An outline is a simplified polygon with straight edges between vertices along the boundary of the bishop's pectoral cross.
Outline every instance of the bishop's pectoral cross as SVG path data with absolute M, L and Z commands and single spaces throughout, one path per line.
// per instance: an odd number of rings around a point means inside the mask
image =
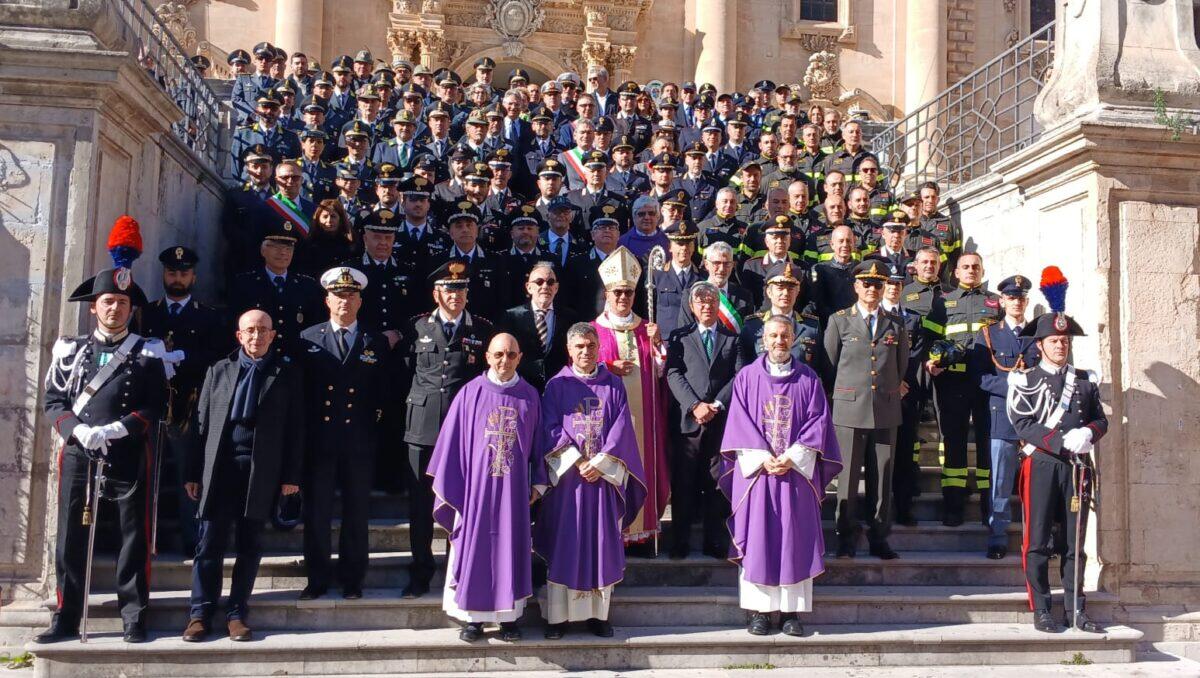
M 582 448 L 580 452 L 584 459 L 589 459 L 599 453 L 600 447 L 600 437 L 603 429 L 604 417 L 603 404 L 599 398 L 587 397 L 582 400 L 577 411 L 572 414 L 572 423 L 575 430 L 582 440 Z
M 764 432 L 772 451 L 776 456 L 783 453 L 787 448 L 789 443 L 792 421 L 792 399 L 786 395 L 775 394 L 763 406 L 763 420 Z
M 493 477 L 502 477 L 510 473 L 512 467 L 513 451 L 517 436 L 517 420 L 515 408 L 507 406 L 499 406 L 488 415 L 484 433 L 487 449 L 492 458 L 489 467 L 489 475 Z

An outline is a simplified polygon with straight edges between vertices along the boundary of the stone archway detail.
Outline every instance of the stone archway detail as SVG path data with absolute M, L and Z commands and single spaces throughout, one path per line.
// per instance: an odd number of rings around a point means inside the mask
M 474 64 L 478 59 L 489 57 L 497 61 L 510 61 L 515 59 L 508 54 L 504 45 L 494 45 L 462 55 L 448 67 L 468 82 L 474 75 Z M 535 47 L 526 44 L 524 48 L 516 59 L 527 63 L 531 66 L 553 77 L 562 72 L 570 69 L 561 61 L 541 51 Z

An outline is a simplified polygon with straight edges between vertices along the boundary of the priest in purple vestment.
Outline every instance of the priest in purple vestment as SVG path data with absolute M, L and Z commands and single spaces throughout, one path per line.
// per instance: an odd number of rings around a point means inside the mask
M 812 611 L 812 580 L 824 571 L 824 547 L 820 509 L 826 487 L 843 466 L 821 380 L 813 370 L 790 355 L 795 336 L 790 318 L 773 315 L 764 325 L 763 342 L 766 352 L 736 375 L 722 446 L 720 487 L 731 502 L 732 561 L 739 566 L 739 605 L 752 613 L 748 628 L 753 635 L 766 635 L 771 630 L 769 614 L 778 610 L 783 633 L 797 636 L 804 634 L 797 613 Z
M 516 623 L 532 593 L 530 515 L 531 483 L 546 483 L 540 459 L 530 468 L 538 442 L 541 403 L 537 391 L 515 372 L 522 356 L 514 336 L 501 333 L 492 339 L 485 354 L 490 370 L 467 383 L 454 398 L 438 436 L 427 472 L 435 496 L 433 518 L 450 534 L 443 608 L 451 617 L 467 623 L 459 638 L 473 642 L 483 637 L 483 623 L 500 623 L 500 640 L 515 641 L 521 637 Z
M 535 491 L 545 491 L 533 533 L 534 551 L 547 562 L 547 585 L 540 605 L 547 622 L 546 639 L 561 639 L 570 621 L 586 621 L 590 631 L 601 638 L 614 635 L 607 619 L 614 585 L 623 579 L 625 562 L 622 531 L 640 512 L 647 493 L 625 390 L 621 379 L 598 362 L 599 339 L 593 326 L 579 322 L 568 330 L 566 341 L 571 363 L 548 382 L 542 401 L 542 422 L 539 455 L 546 486 L 535 485 Z

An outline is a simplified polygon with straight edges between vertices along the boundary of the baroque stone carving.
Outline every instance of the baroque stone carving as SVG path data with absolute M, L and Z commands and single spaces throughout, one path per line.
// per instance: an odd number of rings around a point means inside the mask
M 1003 7 L 1007 13 L 1015 13 L 1016 9 L 1016 0 L 1003 0 Z
M 448 25 L 481 28 L 489 28 L 489 23 L 488 16 L 478 13 L 457 13 L 446 15 L 445 22 Z
M 559 53 L 559 59 L 568 69 L 577 73 L 586 72 L 587 64 L 580 49 L 562 49 Z
M 631 69 L 637 51 L 637 47 L 632 45 L 613 45 L 609 51 L 609 70 L 614 73 L 622 70 L 627 71 Z
M 388 31 L 386 39 L 388 48 L 392 56 L 393 60 L 400 59 L 411 61 L 419 60 L 420 39 L 416 31 L 393 29 Z
M 161 23 L 171 34 L 184 50 L 186 56 L 193 54 L 198 43 L 198 34 L 196 29 L 191 23 L 187 13 L 189 2 L 174 2 L 168 1 L 162 3 L 155 9 L 155 13 Z M 160 25 L 156 24 L 151 29 L 156 36 L 162 37 Z
M 607 61 L 610 49 L 610 45 L 598 42 L 585 42 L 582 46 L 581 51 L 585 64 L 590 67 L 594 65 L 603 66 Z
M 1008 32 L 1005 38 L 1006 47 L 1012 48 L 1020 39 L 1020 34 L 1017 29 L 1013 29 Z
M 427 60 L 423 57 L 428 54 L 428 62 L 431 64 L 444 63 L 447 46 L 443 32 L 439 30 L 423 30 L 418 33 L 417 39 L 420 46 L 422 57 L 422 63 Z
M 491 0 L 487 7 L 487 21 L 490 27 L 504 39 L 503 45 L 506 55 L 510 57 L 518 56 L 524 48 L 523 40 L 540 28 L 545 19 L 545 13 L 537 0 Z
M 836 54 L 822 50 L 811 55 L 803 80 L 804 85 L 809 89 L 812 99 L 818 99 L 830 101 L 836 97 L 839 84 L 838 61 Z
M 402 13 L 412 14 L 418 11 L 420 4 L 418 0 L 395 0 L 393 7 L 395 12 Z
M 804 34 L 800 36 L 800 43 L 802 48 L 811 54 L 815 54 L 819 52 L 832 52 L 836 51 L 838 39 L 834 36 L 830 35 L 810 34 Z
M 441 12 L 441 0 L 424 0 L 421 7 L 421 12 L 427 14 L 433 14 Z
M 582 33 L 584 29 L 584 22 L 581 16 L 566 15 L 564 16 L 552 16 L 547 18 L 542 27 L 543 32 L 556 33 L 573 35 Z
M 586 13 L 586 23 L 587 27 L 602 28 L 607 27 L 608 15 L 604 12 L 595 8 L 589 8 Z

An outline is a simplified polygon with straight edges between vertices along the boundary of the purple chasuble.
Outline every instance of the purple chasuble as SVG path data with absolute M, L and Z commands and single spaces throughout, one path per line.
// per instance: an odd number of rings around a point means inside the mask
M 627 478 L 622 489 L 602 477 L 594 483 L 585 482 L 576 468 L 567 469 L 556 486 L 549 488 L 542 502 L 534 529 L 534 549 L 548 564 L 548 580 L 571 589 L 589 591 L 616 584 L 623 578 L 625 561 L 622 529 L 638 515 L 646 495 L 643 473 L 623 384 L 619 378 L 601 364 L 591 379 L 578 377 L 568 365 L 548 382 L 542 401 L 542 431 L 538 458 L 542 477 L 547 477 L 550 458 L 573 444 L 586 460 L 603 453 L 626 467 Z
M 661 246 L 665 253 L 669 248 L 669 240 L 664 232 L 660 229 L 649 235 L 645 235 L 633 228 L 619 237 L 618 245 L 626 247 L 640 260 L 644 263 L 651 249 L 655 246 Z
M 529 498 L 531 493 L 530 462 L 536 448 L 541 407 L 537 391 L 522 378 L 505 388 L 490 381 L 485 373 L 468 382 L 455 396 L 439 434 L 428 468 L 435 496 L 433 515 L 438 524 L 448 531 L 454 551 L 453 571 L 447 573 L 447 584 L 455 587 L 454 601 L 461 610 L 482 611 L 512 610 L 516 601 L 532 596 Z
M 728 524 L 732 538 L 733 554 L 730 559 L 741 567 L 746 581 L 764 586 L 784 586 L 797 584 L 824 572 L 824 548 L 820 507 L 828 484 L 840 471 L 842 463 L 831 420 L 831 414 L 819 378 L 811 368 L 793 359 L 791 375 L 773 377 L 768 370 L 766 353 L 738 373 L 733 384 L 731 404 L 721 446 L 720 490 L 730 499 L 732 510 Z M 737 450 L 761 450 L 777 458 L 795 443 L 818 452 L 813 478 L 808 480 L 794 467 L 782 476 L 771 476 L 761 467 L 746 479 L 738 465 Z

